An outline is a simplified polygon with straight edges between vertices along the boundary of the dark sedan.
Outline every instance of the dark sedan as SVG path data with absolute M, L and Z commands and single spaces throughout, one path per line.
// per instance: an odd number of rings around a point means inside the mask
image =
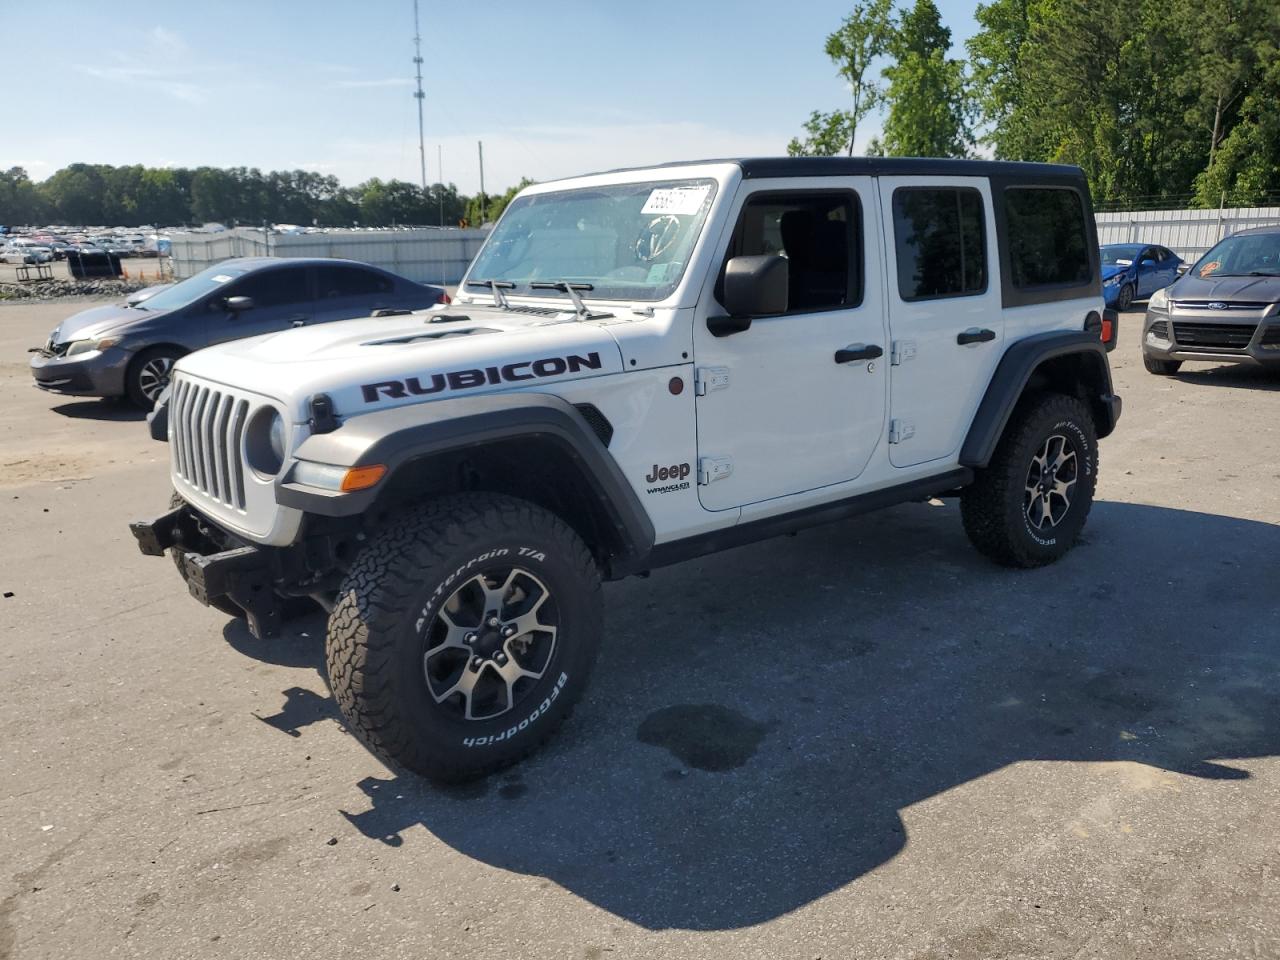
M 413 282 L 370 265 L 345 260 L 288 258 L 244 258 L 224 261 L 146 298 L 92 308 L 69 317 L 54 330 L 43 347 L 33 349 L 30 363 L 36 386 L 56 393 L 101 397 L 126 396 L 143 409 L 150 409 L 168 382 L 170 369 L 179 357 L 208 345 L 305 325 L 367 316 L 379 309 L 420 310 L 449 300 L 442 288 Z

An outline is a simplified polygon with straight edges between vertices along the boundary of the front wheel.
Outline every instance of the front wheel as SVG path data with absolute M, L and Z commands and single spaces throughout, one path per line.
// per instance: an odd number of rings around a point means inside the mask
M 577 534 L 558 517 L 530 503 L 501 495 L 469 494 L 446 497 L 409 510 L 369 540 L 342 584 L 328 627 L 326 657 L 331 688 L 350 729 L 379 757 L 437 780 L 463 780 L 485 775 L 521 759 L 551 736 L 582 693 L 597 652 L 602 626 L 600 577 L 591 554 Z
M 1134 297 L 1134 288 L 1132 284 L 1124 284 L 1121 288 L 1117 296 L 1116 306 L 1118 311 L 1123 312 L 1128 310 L 1132 304 Z
M 1178 360 L 1165 360 L 1154 358 L 1144 353 L 1143 356 L 1143 363 L 1147 372 L 1157 375 L 1164 376 L 1168 376 L 1176 374 L 1183 363 Z
M 1059 394 L 1050 394 L 1024 400 L 1011 418 L 991 460 L 961 497 L 961 513 L 967 535 L 980 552 L 1003 565 L 1031 568 L 1051 563 L 1069 550 L 1085 524 L 1092 503 L 1096 482 L 1098 451 L 1096 431 L 1088 408 L 1077 398 Z
M 140 352 L 127 367 L 125 388 L 128 396 L 133 404 L 144 410 L 151 410 L 162 392 L 168 386 L 173 366 L 182 354 L 176 349 L 169 347 L 157 347 Z

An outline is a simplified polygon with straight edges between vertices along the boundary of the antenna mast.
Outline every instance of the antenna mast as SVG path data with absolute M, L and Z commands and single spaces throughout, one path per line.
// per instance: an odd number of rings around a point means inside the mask
M 414 61 L 415 65 L 417 88 L 414 95 L 417 101 L 419 136 L 421 179 L 422 188 L 425 195 L 427 191 L 427 181 L 425 155 L 423 113 L 423 101 L 425 96 L 422 85 L 422 74 L 421 70 L 423 61 L 421 54 L 421 41 L 419 23 L 419 5 L 418 0 L 414 0 L 414 15 L 415 33 L 414 37 L 415 51 Z

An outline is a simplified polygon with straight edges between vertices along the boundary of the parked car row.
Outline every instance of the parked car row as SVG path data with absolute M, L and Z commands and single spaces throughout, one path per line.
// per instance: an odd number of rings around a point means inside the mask
M 153 289 L 122 303 L 98 306 L 74 314 L 56 328 L 42 347 L 34 348 L 30 363 L 36 386 L 55 393 L 99 397 L 123 396 L 149 410 L 168 383 L 170 369 L 179 357 L 211 344 L 285 330 L 293 327 L 368 316 L 379 310 L 411 311 L 449 302 L 441 287 L 420 284 L 367 264 L 331 259 L 243 258 L 223 261 L 183 281 Z

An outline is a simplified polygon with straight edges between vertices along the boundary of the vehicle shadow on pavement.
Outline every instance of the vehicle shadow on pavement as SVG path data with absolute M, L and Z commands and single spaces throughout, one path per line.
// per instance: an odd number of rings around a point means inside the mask
M 407 775 L 364 779 L 344 815 L 366 838 L 395 848 L 420 826 L 467 856 L 505 870 L 545 877 L 597 906 L 644 927 L 719 930 L 762 923 L 823 897 L 895 857 L 911 842 L 899 811 L 1019 761 L 1128 761 L 1196 778 L 1240 780 L 1250 775 L 1234 760 L 1280 753 L 1276 579 L 1280 525 L 1119 502 L 1099 502 L 1079 547 L 1055 566 L 1031 572 L 992 567 L 968 547 L 954 506 L 911 505 L 661 571 L 605 588 L 609 631 L 587 698 L 550 747 L 500 777 L 446 789 Z M 979 819 L 956 827 L 958 844 L 973 843 L 1002 824 Z M 302 721 L 315 704 L 299 697 L 295 714 L 279 726 Z M 397 869 L 433 870 L 431 863 L 403 862 Z
M 1233 388 L 1266 391 L 1280 391 L 1280 368 L 1244 365 L 1240 364 L 1226 364 L 1210 368 L 1182 369 L 1171 378 L 1186 384 L 1219 388 Z
M 51 408 L 52 412 L 73 419 L 89 419 L 114 422 L 137 422 L 146 420 L 146 412 L 131 404 L 117 399 L 91 399 L 60 404 Z

